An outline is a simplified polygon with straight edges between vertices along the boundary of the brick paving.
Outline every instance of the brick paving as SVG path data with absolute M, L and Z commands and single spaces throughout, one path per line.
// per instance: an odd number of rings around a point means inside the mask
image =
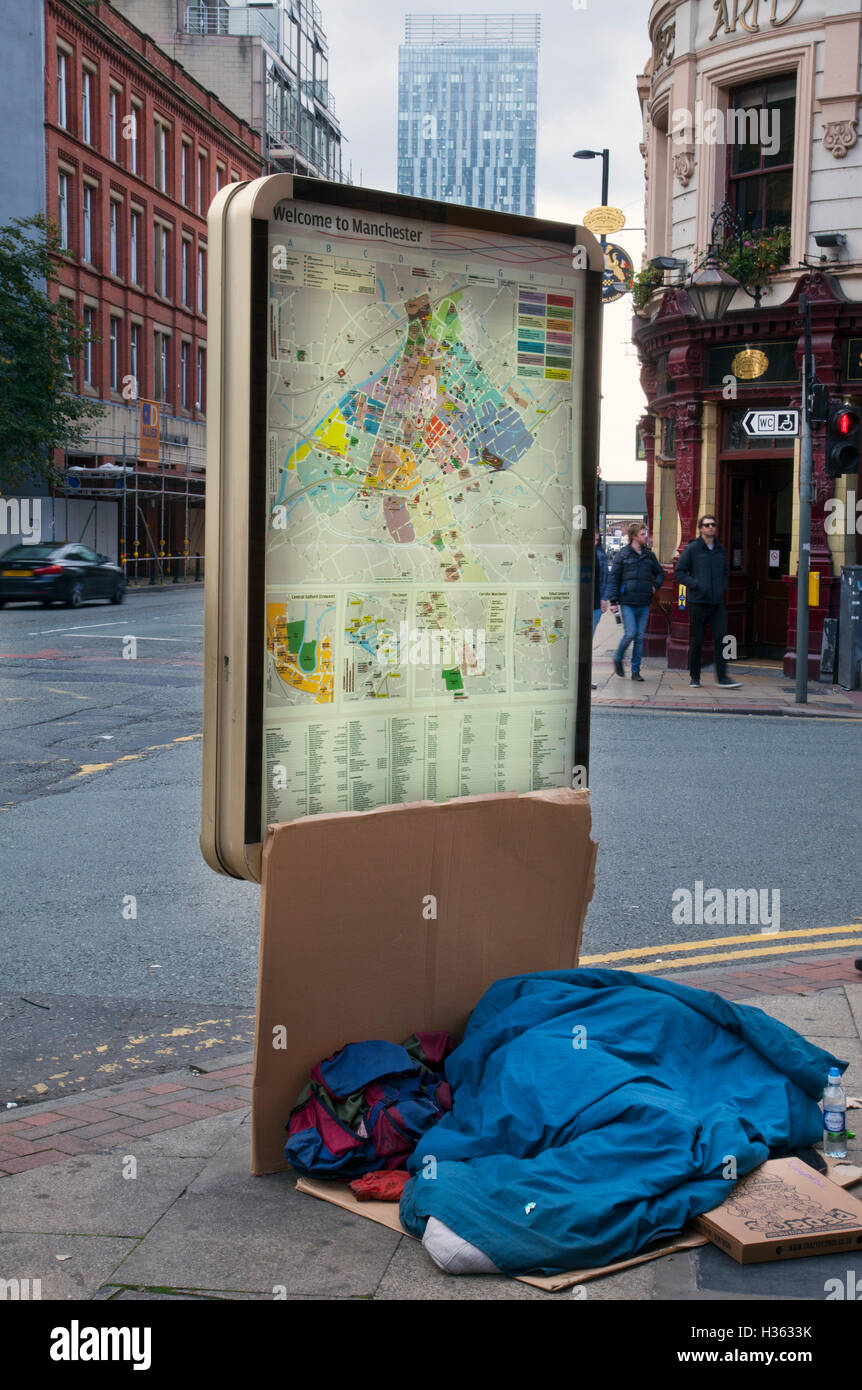
M 250 1059 L 202 1074 L 182 1075 L 181 1079 L 163 1080 L 146 1087 L 132 1083 L 9 1111 L 0 1117 L 0 1177 L 61 1161 L 72 1155 L 90 1154 L 133 1144 L 136 1138 L 177 1128 L 250 1106 L 252 1063 Z M 790 957 L 781 965 L 771 962 L 761 965 L 682 969 L 664 974 L 645 965 L 644 972 L 716 992 L 728 999 L 741 1001 L 758 995 L 805 994 L 862 982 L 862 974 L 854 968 L 855 955 L 846 953 L 810 961 Z
M 779 966 L 773 963 L 761 966 L 753 965 L 748 968 L 730 968 L 717 966 L 709 969 L 682 969 L 662 975 L 660 970 L 653 972 L 663 978 L 680 980 L 688 985 L 713 991 L 730 1000 L 740 1000 L 757 995 L 791 993 L 803 995 L 848 984 L 862 984 L 862 972 L 855 970 L 854 961 L 859 956 L 843 954 L 811 961 L 788 959 L 784 965 Z
M 184 1075 L 181 1081 L 160 1081 L 144 1088 L 137 1082 L 101 1091 L 88 1092 L 35 1106 L 23 1106 L 0 1115 L 0 1176 L 59 1162 L 72 1155 L 89 1154 L 132 1143 L 136 1138 L 172 1129 L 239 1109 L 247 1109 L 251 1098 L 252 1059 L 202 1074 Z

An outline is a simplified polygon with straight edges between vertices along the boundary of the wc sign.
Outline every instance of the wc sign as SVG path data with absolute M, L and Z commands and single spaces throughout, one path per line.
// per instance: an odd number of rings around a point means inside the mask
M 141 461 L 159 462 L 160 428 L 160 407 L 158 403 L 143 400 L 139 400 L 139 441 L 138 456 Z
M 748 410 L 742 421 L 745 432 L 750 436 L 771 436 L 796 437 L 799 430 L 799 410 Z

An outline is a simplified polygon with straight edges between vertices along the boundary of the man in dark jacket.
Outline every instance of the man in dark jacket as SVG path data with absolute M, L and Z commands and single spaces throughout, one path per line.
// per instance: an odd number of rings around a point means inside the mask
M 631 674 L 632 681 L 643 682 L 640 672 L 643 640 L 653 593 L 658 591 L 664 580 L 664 571 L 648 544 L 648 530 L 642 523 L 634 522 L 628 526 L 629 544 L 621 548 L 614 559 L 611 572 L 609 598 L 611 609 L 614 613 L 621 609 L 625 631 L 614 654 L 614 668 L 616 676 L 624 676 L 623 659 L 627 647 L 632 643 Z
M 714 516 L 706 514 L 698 521 L 699 537 L 687 545 L 679 558 L 674 577 L 686 590 L 690 627 L 690 652 L 689 657 L 690 687 L 700 687 L 701 657 L 705 626 L 708 621 L 712 630 L 718 686 L 738 689 L 742 683 L 729 679 L 723 648 L 726 628 L 724 597 L 728 582 L 728 562 L 726 549 L 716 538 L 717 523 Z

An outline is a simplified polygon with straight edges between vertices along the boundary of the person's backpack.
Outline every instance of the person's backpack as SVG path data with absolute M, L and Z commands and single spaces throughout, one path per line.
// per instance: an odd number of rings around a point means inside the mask
M 456 1044 L 448 1032 L 416 1033 L 402 1046 L 380 1040 L 349 1044 L 312 1068 L 310 1080 L 289 1117 L 285 1156 L 291 1167 L 304 1176 L 350 1179 L 375 1170 L 402 1168 L 422 1134 L 451 1109 L 451 1092 L 443 1074 L 444 1060 Z

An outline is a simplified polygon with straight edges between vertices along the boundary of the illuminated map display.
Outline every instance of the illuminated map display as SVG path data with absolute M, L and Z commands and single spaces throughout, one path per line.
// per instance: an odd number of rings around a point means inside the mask
M 422 799 L 571 785 L 573 757 L 580 542 L 585 521 L 579 456 L 585 272 L 573 269 L 571 246 L 397 217 L 361 216 L 348 208 L 285 201 L 276 205 L 269 227 L 263 814 L 266 822 Z

